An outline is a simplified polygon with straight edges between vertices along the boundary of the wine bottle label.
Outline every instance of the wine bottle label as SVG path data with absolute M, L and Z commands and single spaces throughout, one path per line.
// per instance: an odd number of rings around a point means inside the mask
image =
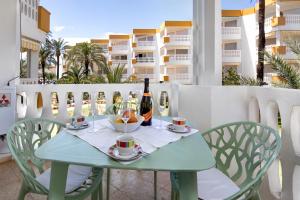
M 150 111 L 142 115 L 144 118 L 145 123 L 146 122 L 150 120 L 152 117 L 152 108 Z
M 144 93 L 143 96 L 151 96 L 151 94 L 149 93 Z

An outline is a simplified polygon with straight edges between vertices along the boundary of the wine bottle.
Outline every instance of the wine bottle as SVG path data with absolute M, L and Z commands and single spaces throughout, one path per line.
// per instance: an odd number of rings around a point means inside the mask
M 145 126 L 151 126 L 152 124 L 152 100 L 151 95 L 149 89 L 149 78 L 145 78 L 145 80 L 144 85 L 145 83 L 144 89 L 144 93 L 141 101 L 140 110 L 140 115 L 144 117 L 144 120 L 142 124 L 140 125 Z

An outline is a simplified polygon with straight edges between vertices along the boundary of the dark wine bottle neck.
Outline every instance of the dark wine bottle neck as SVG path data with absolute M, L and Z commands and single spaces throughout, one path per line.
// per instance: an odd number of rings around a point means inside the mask
M 144 92 L 145 93 L 149 93 L 149 83 L 145 83 Z

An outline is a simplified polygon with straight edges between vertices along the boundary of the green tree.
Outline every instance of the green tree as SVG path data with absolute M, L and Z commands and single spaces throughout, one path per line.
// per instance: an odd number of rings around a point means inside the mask
M 45 72 L 46 65 L 48 65 L 55 62 L 53 53 L 52 49 L 52 45 L 51 42 L 47 36 L 46 40 L 41 46 L 39 53 L 39 63 L 42 69 L 42 73 L 43 83 L 45 84 L 46 77 L 46 73 Z
M 62 84 L 85 84 L 100 83 L 104 83 L 105 81 L 105 80 L 102 76 L 90 75 L 86 76 L 85 71 L 83 66 L 81 67 L 75 66 L 71 66 L 69 70 L 68 71 L 63 73 L 62 77 L 57 82 L 57 83 Z
M 82 42 L 84 43 L 80 43 L 75 46 L 71 48 L 67 55 L 68 64 L 70 64 L 84 66 L 84 71 L 86 78 L 89 74 L 90 68 L 93 72 L 93 68 L 94 64 L 101 70 L 106 63 L 106 59 L 104 55 L 103 56 L 103 52 L 102 48 L 95 44 L 86 42 Z
M 61 56 L 64 51 L 67 44 L 63 39 L 59 38 L 58 40 L 54 39 L 52 39 L 51 44 L 52 44 L 53 54 L 55 54 L 56 58 L 56 66 L 57 72 L 56 76 L 58 80 L 59 78 L 59 74 L 60 58 Z
M 104 72 L 106 76 L 108 83 L 121 83 L 122 81 L 122 77 L 125 70 L 125 65 L 122 65 L 118 64 L 118 66 L 112 66 L 105 64 L 103 65 L 104 69 Z

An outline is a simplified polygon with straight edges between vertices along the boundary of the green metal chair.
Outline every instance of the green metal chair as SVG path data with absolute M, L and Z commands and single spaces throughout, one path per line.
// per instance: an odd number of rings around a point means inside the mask
M 281 139 L 277 131 L 269 127 L 253 122 L 236 122 L 220 126 L 207 131 L 202 134 L 209 146 L 216 161 L 216 168 L 197 173 L 198 185 L 198 198 L 207 200 L 212 199 L 224 199 L 228 200 L 237 199 L 260 199 L 259 188 L 268 169 L 272 163 L 277 157 L 281 147 Z M 176 172 L 171 172 L 172 192 L 172 200 L 180 199 L 178 189 L 180 186 L 177 180 L 177 176 Z M 221 184 L 221 187 L 217 187 L 212 184 Z M 222 183 L 222 179 L 229 185 L 227 188 L 226 184 Z M 219 182 L 216 177 L 221 177 Z M 215 178 L 211 179 L 211 174 Z
M 44 169 L 48 163 L 36 157 L 34 153 L 36 149 L 56 135 L 65 125 L 58 122 L 42 119 L 25 119 L 14 124 L 9 131 L 7 137 L 9 147 L 12 155 L 20 169 L 23 179 L 21 189 L 19 193 L 19 200 L 23 200 L 27 193 L 35 193 L 44 195 L 48 195 L 49 191 L 49 187 L 47 188 L 44 184 L 39 181 L 39 176 L 45 178 L 45 176 L 50 175 L 49 169 L 47 170 Z M 80 181 L 78 186 L 65 194 L 65 199 L 79 200 L 87 198 L 90 195 L 92 195 L 92 200 L 102 199 L 102 178 L 103 170 L 98 168 L 91 168 L 93 169 L 87 172 L 86 180 Z M 81 169 L 86 167 L 83 166 L 69 165 L 68 178 L 69 180 L 69 173 L 71 169 L 79 174 Z M 47 185 L 49 185 L 49 176 Z

